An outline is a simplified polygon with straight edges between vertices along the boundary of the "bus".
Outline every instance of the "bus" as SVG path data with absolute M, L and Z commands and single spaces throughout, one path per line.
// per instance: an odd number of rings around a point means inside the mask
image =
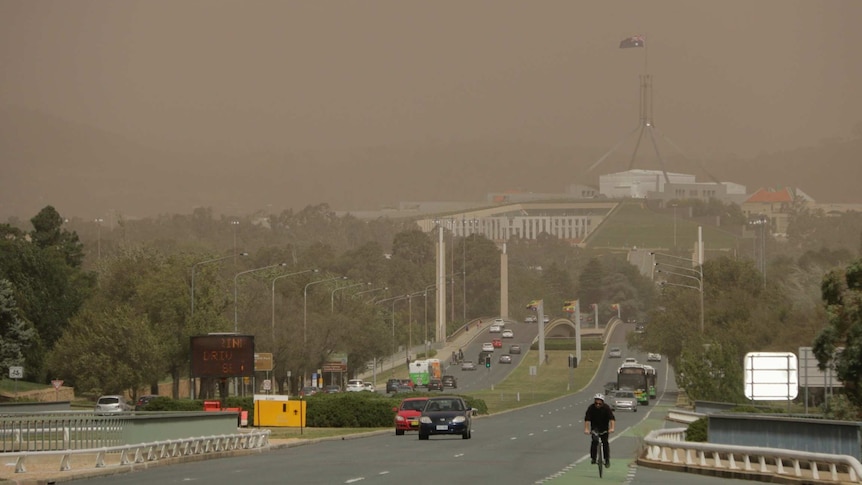
M 653 366 L 647 365 L 643 365 L 646 371 L 648 395 L 650 399 L 656 399 L 656 385 L 657 375 L 656 370 Z
M 428 359 L 426 360 L 417 360 L 410 363 L 409 368 L 409 375 L 411 380 L 414 384 L 414 386 L 422 386 L 427 387 L 431 379 L 442 379 L 442 371 L 441 364 L 439 359 Z
M 638 364 L 627 363 L 618 368 L 617 389 L 622 389 L 631 390 L 634 392 L 639 404 L 649 405 L 649 388 L 645 366 Z

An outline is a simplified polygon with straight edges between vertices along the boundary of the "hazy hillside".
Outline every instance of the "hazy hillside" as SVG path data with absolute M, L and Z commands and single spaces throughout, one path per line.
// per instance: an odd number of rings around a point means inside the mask
M 0 219 L 16 216 L 29 219 L 46 204 L 54 205 L 64 216 L 96 217 L 115 211 L 132 217 L 174 212 L 185 213 L 203 205 L 228 214 L 244 214 L 259 210 L 274 212 L 325 202 L 337 210 L 373 209 L 406 200 L 482 200 L 488 192 L 520 189 L 535 192 L 560 192 L 570 183 L 597 184 L 599 174 L 627 169 L 632 148 L 624 147 L 588 175 L 585 171 L 608 148 L 592 147 L 573 138 L 572 146 L 550 146 L 511 141 L 477 140 L 466 142 L 434 140 L 391 146 L 360 148 L 355 150 L 273 153 L 252 146 L 230 152 L 165 142 L 147 144 L 145 135 L 132 139 L 8 105 L 0 111 L 0 160 L 3 168 L 0 180 Z M 797 186 L 821 202 L 862 202 L 856 183 L 862 179 L 862 138 L 849 141 L 837 141 L 784 153 L 766 154 L 752 160 L 711 160 L 703 163 L 710 174 L 745 185 L 751 190 L 761 186 Z M 710 181 L 698 162 L 683 160 L 668 147 L 662 147 L 668 170 L 696 174 L 700 181 Z M 635 168 L 659 168 L 651 147 L 642 145 Z

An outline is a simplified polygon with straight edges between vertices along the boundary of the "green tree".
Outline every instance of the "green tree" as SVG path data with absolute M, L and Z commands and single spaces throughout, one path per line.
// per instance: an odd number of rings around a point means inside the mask
M 597 303 L 605 301 L 604 283 L 606 275 L 605 271 L 601 262 L 598 258 L 591 258 L 584 268 L 579 277 L 579 295 L 583 303 L 588 304 Z
M 52 377 L 61 378 L 75 387 L 77 391 L 93 395 L 130 392 L 134 398 L 142 385 L 156 381 L 164 374 L 163 354 L 157 337 L 148 321 L 128 305 L 121 305 L 108 309 L 86 309 L 73 319 L 48 358 L 48 365 L 52 372 Z
M 35 229 L 28 233 L 8 225 L 0 225 L 0 277 L 11 281 L 19 315 L 24 321 L 32 323 L 38 335 L 25 350 L 25 366 L 31 379 L 44 382 L 44 357 L 68 325 L 69 319 L 78 312 L 95 285 L 94 275 L 81 270 L 80 265 L 82 250 L 76 235 L 62 229 L 63 220 L 52 207 L 48 206 L 30 221 Z
M 32 325 L 19 317 L 11 282 L 0 278 L 0 337 L 0 371 L 7 375 L 9 366 L 24 366 L 24 352 L 29 346 L 33 345 L 36 333 Z
M 827 310 L 828 324 L 819 334 L 814 341 L 813 350 L 821 369 L 826 369 L 834 357 L 834 364 L 837 377 L 844 383 L 846 395 L 856 407 L 862 406 L 862 259 L 857 259 L 845 268 L 833 270 L 824 276 L 821 287 L 822 298 Z M 839 347 L 843 347 L 842 351 L 838 353 Z

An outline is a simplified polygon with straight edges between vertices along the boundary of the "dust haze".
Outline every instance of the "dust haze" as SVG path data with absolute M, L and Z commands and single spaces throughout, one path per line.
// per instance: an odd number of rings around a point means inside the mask
M 326 202 L 335 210 L 369 210 L 413 200 L 477 201 L 494 191 L 562 192 L 571 183 L 597 184 L 599 174 L 628 169 L 634 144 L 626 142 L 593 172 L 586 169 L 638 126 L 638 76 L 646 72 L 654 78 L 654 123 L 670 143 L 661 147 L 667 169 L 742 183 L 752 191 L 759 186 L 796 186 L 820 201 L 857 202 L 862 163 L 862 69 L 855 40 L 862 13 L 862 1 L 763 0 L 611 2 L 603 1 L 320 1 L 0 0 L 0 218 L 28 218 L 50 203 L 64 216 L 99 217 L 110 212 L 139 217 L 210 207 L 223 214 L 274 213 Z M 653 150 L 639 150 L 635 168 L 661 169 Z M 647 48 L 619 49 L 620 39 L 644 34 Z

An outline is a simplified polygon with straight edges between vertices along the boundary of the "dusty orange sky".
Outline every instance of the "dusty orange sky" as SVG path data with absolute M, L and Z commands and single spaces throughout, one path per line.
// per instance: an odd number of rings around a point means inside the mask
M 566 157 L 568 147 L 584 148 L 589 155 L 571 150 L 574 167 L 586 167 L 636 126 L 638 117 L 638 75 L 647 70 L 654 78 L 654 115 L 661 132 L 699 158 L 744 157 L 820 144 L 824 139 L 848 138 L 862 118 L 862 64 L 856 51 L 862 2 L 773 0 L 677 1 L 216 1 L 0 0 L 0 119 L 7 132 L 0 140 L 0 161 L 7 184 L 0 183 L 0 216 L 31 216 L 47 202 L 80 216 L 112 210 L 141 215 L 168 210 L 186 213 L 198 204 L 233 211 L 274 210 L 328 202 L 340 209 L 359 209 L 406 199 L 435 199 L 436 192 L 425 188 L 364 195 L 362 179 L 340 180 L 332 166 L 318 173 L 319 164 L 370 164 L 369 150 L 395 149 L 406 166 L 435 164 L 433 152 L 422 147 L 521 143 L 549 147 Z M 255 163 L 306 179 L 295 187 L 281 186 L 290 196 L 254 200 L 254 193 L 277 188 L 254 187 L 271 177 Z M 126 200 L 145 176 L 160 171 L 176 183 L 163 185 L 154 180 L 154 200 Z M 527 191 L 562 191 L 566 183 L 597 181 L 544 174 Z M 485 195 L 466 179 L 461 190 L 439 190 L 440 198 L 475 200 Z M 619 40 L 638 33 L 647 36 L 647 49 L 618 49 Z M 386 173 L 389 187 L 412 184 L 410 169 L 401 174 Z M 470 154 L 464 159 L 494 166 L 487 155 Z M 249 180 L 224 164 L 247 164 Z M 473 175 L 485 184 L 492 175 L 477 169 Z M 503 179 L 487 188 L 500 191 L 510 188 Z M 541 174 L 542 160 L 524 160 Z M 216 197 L 234 189 L 229 201 Z M 121 146 L 103 149 L 107 139 Z

